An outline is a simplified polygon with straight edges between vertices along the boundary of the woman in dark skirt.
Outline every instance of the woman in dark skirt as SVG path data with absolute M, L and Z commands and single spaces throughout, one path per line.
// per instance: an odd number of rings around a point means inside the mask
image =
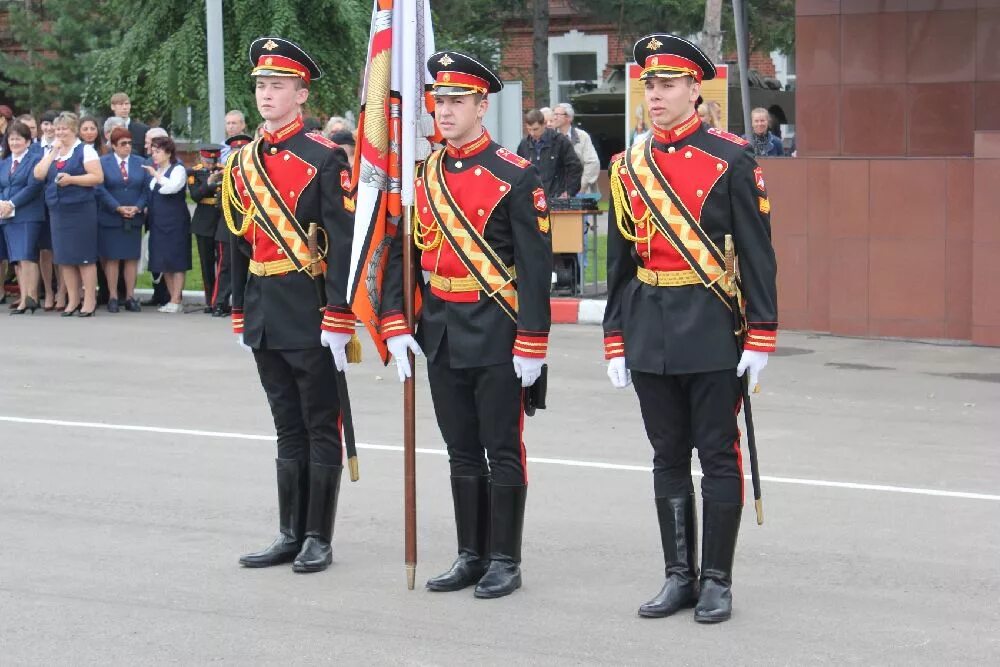
M 131 313 L 141 311 L 138 301 L 133 297 L 141 248 L 142 229 L 150 192 L 150 176 L 143 168 L 143 160 L 132 153 L 132 135 L 126 128 L 115 128 L 108 139 L 113 151 L 101 157 L 100 162 L 104 176 L 104 185 L 97 187 L 99 232 L 98 237 L 99 252 L 109 291 L 108 312 L 119 312 L 119 295 L 117 289 L 119 281 L 119 264 L 124 264 L 125 299 L 124 308 Z
M 151 157 L 154 164 L 144 166 L 151 178 L 149 204 L 149 270 L 153 273 L 162 273 L 170 295 L 170 302 L 159 308 L 159 312 L 170 313 L 182 312 L 181 304 L 185 275 L 192 265 L 190 229 L 191 216 L 186 201 L 186 168 L 176 160 L 176 146 L 170 137 L 157 137 L 151 141 Z
M 38 307 L 38 239 L 45 220 L 45 210 L 41 184 L 33 175 L 34 167 L 41 155 L 30 150 L 31 142 L 31 132 L 29 126 L 16 121 L 10 129 L 8 137 L 9 155 L 0 162 L 0 239 L 0 243 L 6 241 L 8 260 L 17 263 L 17 272 L 20 291 L 20 301 L 10 314 L 19 315 L 29 311 L 33 314 Z
M 45 181 L 45 200 L 49 211 L 55 263 L 60 266 L 60 273 L 67 289 L 67 304 L 62 316 L 71 316 L 79 312 L 79 317 L 91 317 L 96 309 L 98 237 L 97 206 L 95 187 L 103 182 L 103 174 L 97 153 L 92 146 L 85 145 L 77 138 L 78 120 L 75 114 L 63 111 L 55 120 L 55 141 L 53 147 L 34 168 L 35 179 Z M 79 304 L 81 281 L 83 285 L 83 305 Z

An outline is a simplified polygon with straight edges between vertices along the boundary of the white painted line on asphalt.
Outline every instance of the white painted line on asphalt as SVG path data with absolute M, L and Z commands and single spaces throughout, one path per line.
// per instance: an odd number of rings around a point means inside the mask
M 17 417 L 0 415 L 0 422 L 75 428 L 127 431 L 189 436 L 274 442 L 274 436 L 241 433 L 172 428 L 149 426 Z M 864 483 L 845 482 L 761 475 L 761 481 L 771 483 L 882 492 L 962 499 L 1000 501 L 1000 495 Z M 532 463 L 633 472 L 651 472 L 651 467 L 647 465 L 636 465 L 529 456 L 528 461 Z M 399 452 L 403 451 L 402 446 L 357 443 L 358 449 Z M 444 456 L 448 453 L 443 449 L 417 448 L 416 453 Z M 701 471 L 694 470 L 692 475 L 701 476 Z

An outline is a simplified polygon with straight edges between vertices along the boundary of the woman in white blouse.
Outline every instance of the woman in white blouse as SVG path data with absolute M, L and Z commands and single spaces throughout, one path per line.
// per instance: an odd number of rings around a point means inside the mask
M 170 295 L 170 302 L 159 308 L 160 313 L 182 313 L 182 294 L 186 272 L 192 267 L 190 225 L 190 214 L 186 201 L 186 188 L 187 176 L 185 166 L 177 161 L 175 143 L 168 137 L 155 137 L 151 143 L 151 157 L 154 164 L 143 166 L 151 176 L 148 219 L 150 231 L 149 244 L 149 270 L 154 273 L 162 273 Z
M 45 199 L 51 226 L 54 261 L 60 268 L 60 273 L 67 290 L 67 304 L 62 316 L 67 317 L 78 313 L 80 317 L 92 317 L 96 309 L 98 242 L 97 208 L 95 186 L 103 184 L 103 175 L 98 156 L 93 147 L 83 144 L 77 136 L 79 121 L 75 113 L 63 112 L 54 120 L 55 136 L 52 147 L 33 169 L 35 179 L 45 182 Z M 83 288 L 83 302 L 81 307 L 80 298 L 81 281 Z

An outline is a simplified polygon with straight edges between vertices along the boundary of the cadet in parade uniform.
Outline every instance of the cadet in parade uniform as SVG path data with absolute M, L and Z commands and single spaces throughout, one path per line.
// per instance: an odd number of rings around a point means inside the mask
M 232 243 L 232 322 L 241 346 L 252 350 L 276 427 L 279 535 L 267 549 L 240 557 L 245 567 L 265 567 L 292 561 L 295 572 L 320 571 L 332 562 L 331 544 L 342 470 L 341 414 L 335 374 L 346 367 L 346 347 L 355 329 L 355 318 L 347 304 L 346 287 L 354 220 L 346 208 L 341 184 L 347 169 L 345 153 L 326 138 L 304 133 L 301 108 L 309 96 L 309 84 L 322 75 L 315 61 L 297 45 L 278 36 L 255 39 L 249 50 L 258 109 L 266 123 L 261 137 L 233 152 L 226 163 L 222 192 L 226 221 L 235 238 Z M 310 223 L 317 223 L 319 253 L 310 250 Z
M 646 104 L 654 124 L 650 136 L 612 159 L 609 170 L 614 203 L 610 216 L 608 250 L 608 300 L 603 324 L 608 375 L 616 388 L 634 383 L 646 431 L 654 450 L 654 492 L 667 578 L 659 594 L 639 608 L 640 616 L 661 617 L 694 605 L 696 622 L 720 622 L 731 617 L 731 576 L 744 496 L 738 417 L 743 389 L 739 377 L 748 371 L 752 387 L 775 346 L 777 331 L 776 263 L 770 237 L 770 206 L 762 172 L 748 143 L 740 137 L 703 126 L 694 109 L 702 81 L 715 77 L 714 65 L 696 45 L 672 35 L 654 33 L 634 45 L 635 60 L 642 65 Z M 702 471 L 703 533 L 700 578 L 698 573 L 695 500 L 690 468 L 692 447 L 697 449 Z M 738 260 L 739 281 L 733 269 Z
M 213 317 L 225 317 L 231 315 L 232 277 L 231 269 L 232 263 L 231 241 L 233 236 L 225 222 L 224 216 L 219 215 L 214 238 L 218 260 L 216 267 L 216 278 L 215 289 L 212 297 Z M 238 134 L 226 139 L 225 143 L 231 153 L 248 144 L 252 141 L 251 137 L 245 134 Z M 220 197 L 220 211 L 222 202 Z
M 214 297 L 218 286 L 217 279 L 221 256 L 215 237 L 220 222 L 222 218 L 218 200 L 219 189 L 221 184 L 222 170 L 219 164 L 220 148 L 214 145 L 205 145 L 200 147 L 199 154 L 202 161 L 194 166 L 188 173 L 188 187 L 191 198 L 196 202 L 191 224 L 191 230 L 194 235 L 200 260 L 200 266 L 205 296 L 205 314 L 213 311 Z
M 406 352 L 427 353 L 429 382 L 437 420 L 449 452 L 452 490 L 458 537 L 458 557 L 449 571 L 426 582 L 431 591 L 455 591 L 475 584 L 475 597 L 494 598 L 510 594 L 521 586 L 521 542 L 527 483 L 522 433 L 524 389 L 539 379 L 547 349 L 550 320 L 549 294 L 552 260 L 548 206 L 536 171 L 529 162 L 493 142 L 481 123 L 488 106 L 487 95 L 502 89 L 501 80 L 483 64 L 461 53 L 449 51 L 433 54 L 426 65 L 434 78 L 435 119 L 447 143 L 417 168 L 413 232 L 420 268 L 431 277 L 422 287 L 423 303 L 414 340 L 402 312 L 402 235 L 394 239 L 385 273 L 380 328 L 397 365 L 401 381 L 411 373 Z

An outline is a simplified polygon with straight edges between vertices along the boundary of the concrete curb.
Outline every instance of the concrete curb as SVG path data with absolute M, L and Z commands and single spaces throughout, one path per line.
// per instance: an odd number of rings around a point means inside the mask
M 557 324 L 575 323 L 584 324 L 602 324 L 603 318 L 607 300 L 570 298 L 568 297 L 553 297 L 551 301 L 552 323 Z M 182 294 L 182 303 L 190 305 L 203 305 L 205 302 L 204 293 L 194 290 L 184 290 Z M 153 293 L 153 289 L 141 288 L 135 290 L 135 295 L 140 300 L 148 299 Z
M 602 323 L 607 300 L 566 298 L 555 297 L 551 299 L 552 324 L 558 324 L 567 323 L 598 324 Z
M 196 304 L 205 305 L 205 297 L 203 292 L 194 290 L 183 290 L 182 295 L 182 303 L 187 304 Z M 149 288 L 138 288 L 134 290 L 136 298 L 141 301 L 150 298 L 153 294 L 153 289 Z

